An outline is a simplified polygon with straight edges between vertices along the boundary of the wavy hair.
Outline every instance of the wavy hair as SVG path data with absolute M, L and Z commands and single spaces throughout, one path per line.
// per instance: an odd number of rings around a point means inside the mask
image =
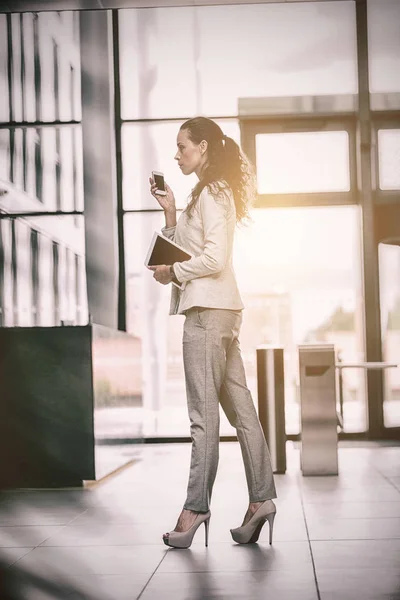
M 189 138 L 193 143 L 198 144 L 203 140 L 207 141 L 207 161 L 198 182 L 192 191 L 190 200 L 185 210 L 190 218 L 202 190 L 206 187 L 213 196 L 218 199 L 227 198 L 227 185 L 232 190 L 236 211 L 236 222 L 239 223 L 250 218 L 249 209 L 254 200 L 256 192 L 254 169 L 247 157 L 233 139 L 223 134 L 219 125 L 212 120 L 204 117 L 197 117 L 188 120 L 181 125 L 180 130 L 186 130 Z

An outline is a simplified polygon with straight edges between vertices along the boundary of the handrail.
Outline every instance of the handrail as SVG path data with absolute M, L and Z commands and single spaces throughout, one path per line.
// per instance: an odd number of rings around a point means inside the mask
M 376 369 L 397 368 L 399 365 L 395 363 L 383 362 L 373 362 L 351 363 L 339 362 L 335 363 L 335 367 L 339 369 L 350 368 Z

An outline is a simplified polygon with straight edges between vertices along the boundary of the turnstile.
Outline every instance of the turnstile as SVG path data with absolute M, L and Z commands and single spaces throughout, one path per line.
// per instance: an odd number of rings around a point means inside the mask
M 272 467 L 274 473 L 286 473 L 286 443 L 285 418 L 284 373 L 284 350 L 280 347 L 274 347 L 267 345 L 263 345 L 256 348 L 257 362 L 257 373 L 258 407 L 259 419 L 270 451 Z
M 338 475 L 338 443 L 336 401 L 336 387 L 335 348 L 333 344 L 322 344 L 314 345 L 309 344 L 299 346 L 300 390 L 301 416 L 301 468 L 303 475 Z

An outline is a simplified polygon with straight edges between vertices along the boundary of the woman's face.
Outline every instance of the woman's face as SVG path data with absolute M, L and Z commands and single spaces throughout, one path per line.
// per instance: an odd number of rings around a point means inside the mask
M 189 138 L 187 130 L 179 130 L 177 138 L 177 144 L 178 150 L 174 158 L 177 160 L 179 167 L 184 175 L 188 175 L 195 172 L 198 177 L 200 177 L 201 171 L 206 161 L 207 151 L 207 142 L 203 141 L 198 144 L 193 143 Z

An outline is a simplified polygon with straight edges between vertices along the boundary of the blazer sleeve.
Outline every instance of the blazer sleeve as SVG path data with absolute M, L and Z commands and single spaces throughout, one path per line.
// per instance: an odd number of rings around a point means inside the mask
M 173 241 L 174 241 L 175 238 L 176 226 L 172 226 L 174 227 L 163 227 L 161 230 L 162 234 L 166 237 Z
M 228 245 L 227 200 L 217 200 L 205 187 L 201 193 L 199 199 L 199 206 L 203 227 L 204 243 L 203 252 L 198 256 L 194 257 L 187 261 L 174 263 L 174 271 L 177 278 L 180 282 L 186 282 L 198 278 L 221 272 L 225 267 L 228 255 Z

